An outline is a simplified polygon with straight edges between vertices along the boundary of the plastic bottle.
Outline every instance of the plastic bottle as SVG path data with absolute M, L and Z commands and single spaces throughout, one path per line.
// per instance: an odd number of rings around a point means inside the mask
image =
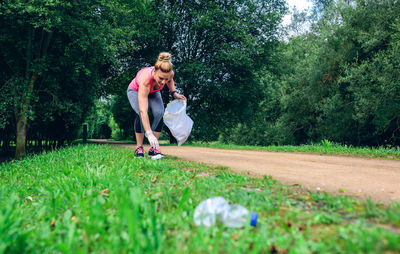
M 249 211 L 241 205 L 235 204 L 231 205 L 223 198 L 218 196 L 202 201 L 196 208 L 194 212 L 194 221 L 196 226 L 204 225 L 205 227 L 209 227 L 213 225 L 217 222 L 222 222 L 226 227 L 239 228 L 245 226 L 249 219 Z M 256 226 L 257 222 L 257 213 L 252 212 L 250 220 L 250 226 Z

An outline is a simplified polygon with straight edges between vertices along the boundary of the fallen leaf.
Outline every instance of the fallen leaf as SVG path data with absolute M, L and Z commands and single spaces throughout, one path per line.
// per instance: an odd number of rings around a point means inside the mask
M 105 189 L 101 191 L 100 190 L 100 194 L 104 196 L 108 196 L 109 190 L 107 187 L 106 189 Z
M 56 220 L 54 217 L 51 222 L 51 227 L 54 228 L 55 226 Z
M 152 181 L 153 184 L 159 179 L 155 176 Z
M 252 250 L 254 246 L 254 242 L 251 242 L 249 245 L 249 250 Z

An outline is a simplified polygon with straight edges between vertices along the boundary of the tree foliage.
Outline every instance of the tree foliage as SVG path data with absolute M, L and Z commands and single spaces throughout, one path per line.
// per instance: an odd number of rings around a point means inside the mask
M 265 114 L 279 117 L 268 119 L 256 119 L 245 126 L 259 126 L 258 131 L 264 134 L 261 139 L 252 135 L 250 140 L 264 145 L 273 143 L 288 144 L 297 144 L 315 142 L 325 139 L 336 142 L 354 145 L 400 145 L 400 125 L 399 46 L 399 25 L 400 5 L 395 1 L 356 0 L 358 1 L 320 1 L 316 6 L 317 14 L 310 17 L 313 21 L 312 30 L 308 33 L 291 38 L 288 43 L 282 43 L 281 51 L 277 52 L 281 59 L 277 79 L 278 85 L 272 84 L 277 80 L 271 80 L 266 91 L 272 90 L 275 95 L 272 99 L 265 94 L 260 106 L 272 101 L 273 105 L 280 104 L 271 112 L 269 107 L 259 107 Z M 242 125 L 236 129 L 248 129 Z
M 123 88 L 125 89 L 140 67 L 153 65 L 158 53 L 164 50 L 172 53 L 175 72 L 175 80 L 178 88 L 188 99 L 188 112 L 195 121 L 192 138 L 203 140 L 215 140 L 219 135 L 242 121 L 249 121 L 257 108 L 253 102 L 260 100 L 260 82 L 255 78 L 255 73 L 262 68 L 267 62 L 276 43 L 277 28 L 285 9 L 284 1 L 276 0 L 267 1 L 245 0 L 236 1 L 224 0 L 213 1 L 205 0 L 194 0 L 184 1 L 169 0 L 165 1 L 155 1 L 154 5 L 150 5 L 144 17 L 146 29 L 157 29 L 148 33 L 138 32 L 144 39 L 138 38 L 143 48 L 134 53 L 133 67 L 129 68 L 129 75 L 124 77 Z M 123 126 L 128 126 L 125 122 L 128 112 L 122 118 L 120 106 L 115 120 Z M 121 96 L 118 91 L 116 103 L 122 105 L 117 98 L 124 100 L 124 105 L 128 105 L 127 110 L 132 112 L 127 103 L 126 95 Z M 169 101 L 167 92 L 164 96 L 164 101 Z M 154 24 L 154 16 L 158 18 L 158 23 Z
M 50 139 L 55 143 L 62 144 L 64 140 L 76 138 L 76 134 L 90 109 L 94 104 L 95 96 L 101 94 L 103 82 L 107 79 L 109 68 L 118 64 L 118 56 L 120 52 L 133 47 L 132 33 L 134 27 L 126 20 L 127 12 L 123 3 L 116 1 L 63 1 L 53 0 L 37 1 L 19 0 L 15 1 L 3 1 L 0 7 L 0 48 L 2 72 L 2 95 L 13 99 L 1 104 L 2 129 L 14 124 L 17 147 L 16 155 L 21 158 L 25 153 L 26 138 L 36 140 Z
M 36 0 L 7 0 L 0 3 L 0 133 L 2 146 L 8 148 L 13 140 L 17 142 L 17 154 L 23 156 L 25 144 L 35 140 L 37 144 L 50 143 L 59 144 L 77 137 L 83 122 L 88 122 L 91 137 L 109 137 L 110 133 L 121 138 L 132 137 L 135 114 L 128 103 L 126 88 L 140 68 L 153 65 L 160 51 L 172 52 L 177 87 L 188 99 L 188 113 L 196 122 L 190 139 L 205 141 L 218 140 L 242 144 L 268 145 L 273 144 L 299 144 L 326 140 L 354 145 L 400 145 L 400 6 L 396 0 L 315 0 L 311 14 L 295 13 L 294 33 L 285 33 L 279 25 L 287 9 L 283 0 L 184 0 L 107 0 L 84 1 Z M 165 88 L 162 96 L 166 104 L 171 98 Z M 310 30 L 303 30 L 302 21 L 311 24 Z M 292 34 L 286 40 L 277 36 Z

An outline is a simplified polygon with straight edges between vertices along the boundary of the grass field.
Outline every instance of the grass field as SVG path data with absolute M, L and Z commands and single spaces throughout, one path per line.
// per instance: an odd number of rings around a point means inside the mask
M 345 196 L 331 196 L 325 193 L 304 191 L 298 186 L 285 186 L 268 177 L 256 178 L 232 173 L 224 167 L 210 167 L 203 164 L 186 162 L 170 157 L 157 161 L 145 159 L 133 159 L 133 150 L 103 145 L 78 145 L 56 151 L 33 156 L 21 161 L 0 163 L 0 253 L 400 253 L 400 205 L 396 203 L 386 206 L 369 201 L 361 202 Z M 256 228 L 248 226 L 241 229 L 228 228 L 218 224 L 208 229 L 194 226 L 193 213 L 198 203 L 208 197 L 221 196 L 232 202 L 238 203 L 259 214 L 259 222 Z

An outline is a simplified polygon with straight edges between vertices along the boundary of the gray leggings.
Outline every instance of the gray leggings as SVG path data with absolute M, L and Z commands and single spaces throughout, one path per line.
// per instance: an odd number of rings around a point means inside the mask
M 152 131 L 161 132 L 163 125 L 163 120 L 162 120 L 164 112 L 164 106 L 160 91 L 149 94 L 148 99 L 148 103 L 153 115 L 153 122 L 151 126 Z M 128 88 L 127 93 L 128 99 L 132 108 L 133 108 L 137 116 L 135 120 L 135 125 L 134 123 L 136 133 L 144 133 L 144 130 L 140 115 L 138 99 L 138 92 Z

